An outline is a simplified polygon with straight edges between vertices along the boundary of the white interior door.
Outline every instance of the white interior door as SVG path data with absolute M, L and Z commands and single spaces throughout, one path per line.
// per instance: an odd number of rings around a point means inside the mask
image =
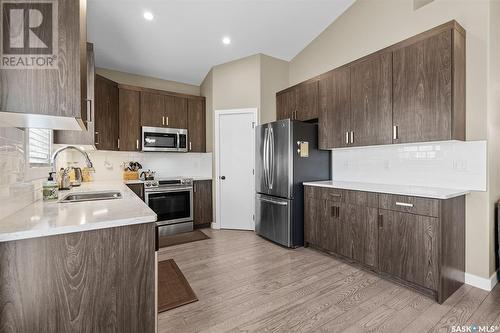
M 253 171 L 254 167 L 254 142 L 255 138 L 254 127 L 256 120 L 256 111 L 242 112 L 227 113 L 222 111 L 219 115 L 218 127 L 219 131 L 218 146 L 219 150 L 218 155 L 219 209 L 220 227 L 226 229 L 231 229 L 254 230 L 255 184 Z

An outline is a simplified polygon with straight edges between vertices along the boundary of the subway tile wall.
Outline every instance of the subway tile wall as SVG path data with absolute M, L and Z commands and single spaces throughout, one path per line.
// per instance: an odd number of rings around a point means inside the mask
M 0 128 L 0 203 L 0 219 L 14 213 L 18 210 L 28 205 L 38 199 L 40 195 L 35 195 L 41 191 L 37 191 L 41 186 L 42 180 L 29 180 L 26 174 L 25 141 L 25 134 L 23 130 L 16 128 Z
M 469 190 L 486 191 L 487 159 L 486 141 L 444 141 L 428 143 L 405 144 L 352 148 L 332 149 L 332 180 L 405 185 L 410 185 Z

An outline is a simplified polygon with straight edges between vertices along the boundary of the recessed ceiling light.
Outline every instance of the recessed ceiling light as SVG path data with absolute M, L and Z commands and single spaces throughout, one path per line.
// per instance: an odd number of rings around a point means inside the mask
M 154 17 L 152 13 L 148 11 L 146 11 L 147 12 L 144 12 L 143 16 L 145 17 L 143 18 L 149 21 L 153 20 Z
M 231 40 L 230 37 L 226 36 L 224 37 L 223 37 L 222 41 L 224 45 L 228 45 L 231 44 Z

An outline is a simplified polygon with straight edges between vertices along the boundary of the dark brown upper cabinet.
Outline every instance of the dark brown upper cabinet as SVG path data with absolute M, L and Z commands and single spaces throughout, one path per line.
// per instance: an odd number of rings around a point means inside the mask
M 281 92 L 277 92 L 277 120 L 289 118 L 293 120 L 307 121 L 319 118 L 318 117 L 318 81 L 315 80 L 311 82 L 305 82 Z
M 320 78 L 319 85 L 319 145 L 320 149 L 327 149 L 347 146 L 349 143 L 348 131 L 350 130 L 350 70 L 348 66 L 331 71 Z
M 119 150 L 119 106 L 118 108 L 119 98 L 118 85 L 114 82 L 100 75 L 96 75 L 95 84 L 95 145 L 98 150 Z
M 58 2 L 57 10 L 58 26 L 54 27 L 48 24 L 42 24 L 36 31 L 38 38 L 46 42 L 47 46 L 52 46 L 52 52 L 46 56 L 40 55 L 40 50 L 35 51 L 48 64 L 51 60 L 55 62 L 53 67 L 48 68 L 0 69 L 0 122 L 3 116 L 8 118 L 10 124 L 18 127 L 37 126 L 48 128 L 74 130 L 86 129 L 89 109 L 87 107 L 87 99 L 92 98 L 87 89 L 86 0 L 67 0 Z M 31 116 L 34 115 L 44 115 L 51 116 L 50 120 Z M 23 56 L 32 57 L 31 53 Z M 43 15 L 51 15 L 45 11 Z M 25 35 L 27 40 L 32 37 Z M 52 22 L 48 19 L 43 22 Z M 8 52 L 4 49 L 4 55 Z M 8 44 L 6 40 L 4 47 Z
M 178 96 L 164 95 L 165 105 L 165 127 L 174 128 L 187 129 L 187 98 Z
M 123 88 L 119 88 L 119 133 L 120 145 L 119 149 L 122 151 L 139 151 L 142 149 L 141 140 L 141 129 L 140 98 L 140 92 Z
M 465 140 L 465 38 L 463 33 L 456 29 L 449 29 L 394 51 L 393 57 L 394 77 L 393 87 L 394 99 L 393 115 L 394 127 L 394 142 L 399 143 L 450 140 L 454 139 Z
M 141 125 L 144 126 L 157 127 L 161 127 L 165 125 L 165 101 L 163 95 L 149 92 L 142 91 L 140 98 Z
M 206 125 L 205 102 L 205 98 L 189 98 L 187 103 L 188 109 L 188 145 L 189 152 L 206 152 Z
M 88 101 L 86 106 L 88 109 L 87 128 L 79 131 L 65 130 L 58 130 L 54 131 L 54 144 L 88 145 L 95 146 L 95 103 L 95 61 L 93 44 L 87 42 L 87 97 Z
M 466 140 L 465 121 L 465 30 L 454 20 L 442 25 L 316 77 L 277 93 L 277 119 L 290 118 L 294 119 L 298 105 L 313 105 L 311 97 L 314 93 L 314 89 L 310 88 L 309 93 L 298 94 L 299 87 L 319 81 L 319 148 L 328 149 L 345 147 L 446 140 Z M 301 117 L 297 115 L 295 119 L 308 120 Z
M 288 119 L 293 119 L 294 115 L 295 107 L 295 101 L 296 95 L 294 89 L 279 93 L 278 92 L 276 96 L 277 120 Z
M 392 53 L 377 54 L 360 62 L 353 63 L 350 67 L 351 74 L 350 83 L 350 119 L 349 146 L 362 146 L 388 144 L 392 143 L 392 137 L 391 133 L 392 125 Z

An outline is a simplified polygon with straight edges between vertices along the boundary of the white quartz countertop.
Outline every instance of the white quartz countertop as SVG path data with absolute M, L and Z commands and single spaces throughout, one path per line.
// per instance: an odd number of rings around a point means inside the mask
M 121 181 L 111 181 L 85 183 L 68 191 L 59 191 L 59 199 L 63 198 L 67 193 L 95 191 L 118 190 L 123 194 L 121 199 L 65 203 L 61 203 L 57 201 L 44 201 L 40 200 L 16 212 L 0 221 L 0 242 L 47 236 L 61 234 L 130 225 L 155 222 L 158 216 L 133 192 Z
M 304 182 L 303 184 L 309 186 L 314 186 L 361 191 L 382 193 L 430 198 L 439 199 L 448 199 L 463 195 L 470 193 L 470 191 L 466 190 L 452 189 L 440 188 L 426 187 L 407 185 L 380 184 L 374 183 L 350 182 L 342 181 L 333 181 Z

